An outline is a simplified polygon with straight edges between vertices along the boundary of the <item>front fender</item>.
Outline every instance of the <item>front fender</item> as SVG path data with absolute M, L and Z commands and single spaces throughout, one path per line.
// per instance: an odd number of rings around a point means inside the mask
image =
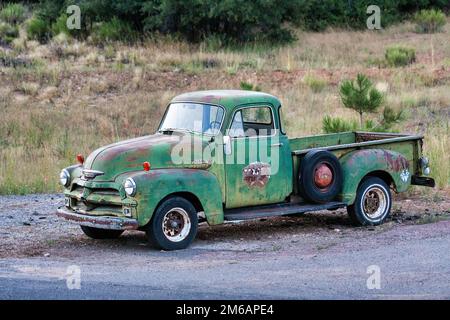
M 143 171 L 130 175 L 135 181 L 137 188 L 136 196 L 132 197 L 138 201 L 137 213 L 139 225 L 144 226 L 149 222 L 155 210 L 162 199 L 174 193 L 187 192 L 197 197 L 202 205 L 208 224 L 214 225 L 222 223 L 224 219 L 221 190 L 216 176 L 206 170 L 192 169 L 175 168 L 171 169 L 156 169 L 148 171 Z
M 410 165 L 409 161 L 401 154 L 394 151 L 379 149 L 366 149 L 364 150 L 357 150 L 349 153 L 343 156 L 339 159 L 343 173 L 343 188 L 340 197 L 342 201 L 348 204 L 354 203 L 356 196 L 357 189 L 362 179 L 367 175 L 371 173 L 378 173 L 382 172 L 389 175 L 394 184 L 394 188 L 398 192 L 406 191 L 411 182 Z

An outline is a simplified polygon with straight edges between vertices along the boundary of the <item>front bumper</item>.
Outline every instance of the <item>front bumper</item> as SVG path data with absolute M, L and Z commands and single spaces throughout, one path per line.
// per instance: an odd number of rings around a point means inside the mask
M 103 229 L 120 230 L 134 230 L 139 227 L 138 222 L 136 219 L 122 217 L 104 216 L 95 216 L 91 215 L 83 214 L 71 209 L 69 209 L 66 207 L 61 207 L 57 209 L 57 216 L 64 218 L 69 221 L 77 223 L 80 225 Z

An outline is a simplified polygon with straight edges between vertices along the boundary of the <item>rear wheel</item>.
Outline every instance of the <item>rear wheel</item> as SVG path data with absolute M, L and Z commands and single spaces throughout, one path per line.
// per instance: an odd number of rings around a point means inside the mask
M 95 239 L 114 239 L 119 237 L 123 232 L 123 230 L 116 230 L 102 229 L 86 226 L 80 225 L 81 228 L 84 233 L 89 237 Z
M 347 211 L 352 221 L 358 225 L 378 225 L 383 223 L 386 219 L 389 216 L 392 204 L 392 196 L 388 185 L 381 179 L 377 177 L 367 177 L 362 182 L 358 188 L 355 203 L 347 207 Z
M 192 204 L 187 200 L 181 197 L 172 197 L 165 200 L 156 210 L 149 224 L 148 224 L 146 232 L 151 245 L 159 249 L 168 250 L 174 250 L 183 249 L 189 246 L 195 238 L 197 232 L 198 224 L 197 212 Z

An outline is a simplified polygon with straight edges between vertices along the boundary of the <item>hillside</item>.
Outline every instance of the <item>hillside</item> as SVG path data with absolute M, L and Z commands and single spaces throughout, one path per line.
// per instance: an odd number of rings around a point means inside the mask
M 426 134 L 425 150 L 431 159 L 431 168 L 440 188 L 447 188 L 450 181 L 450 156 L 448 149 L 450 142 L 450 22 L 443 31 L 432 35 L 414 33 L 414 24 L 406 23 L 378 31 L 350 31 L 330 30 L 320 33 L 296 31 L 297 41 L 283 47 L 272 47 L 252 45 L 244 46 L 239 50 L 223 49 L 213 50 L 205 44 L 190 44 L 160 36 L 131 46 L 114 42 L 95 46 L 86 42 L 80 42 L 62 34 L 45 44 L 27 39 L 24 31 L 9 45 L 3 45 L 0 49 L 0 194 L 59 191 L 58 178 L 59 169 L 72 163 L 77 153 L 87 154 L 95 148 L 110 142 L 154 132 L 167 103 L 174 95 L 191 90 L 224 88 L 229 89 L 252 85 L 277 96 L 283 101 L 286 131 L 292 136 L 320 133 L 323 116 L 328 115 L 357 120 L 357 114 L 343 107 L 339 97 L 339 82 L 352 78 L 359 72 L 366 74 L 386 96 L 386 104 L 397 110 L 403 110 L 405 119 L 394 126 L 393 130 Z M 404 67 L 388 67 L 383 64 L 385 50 L 394 44 L 414 48 L 416 53 L 416 62 Z M 376 121 L 381 116 L 381 112 L 368 117 Z

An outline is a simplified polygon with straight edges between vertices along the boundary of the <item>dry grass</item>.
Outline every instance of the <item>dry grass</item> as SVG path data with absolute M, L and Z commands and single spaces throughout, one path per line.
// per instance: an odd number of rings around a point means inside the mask
M 399 131 L 418 132 L 426 134 L 425 149 L 431 159 L 432 167 L 440 188 L 446 188 L 450 181 L 450 161 L 448 149 L 450 142 L 450 62 L 449 22 L 445 31 L 431 36 L 413 33 L 414 25 L 405 24 L 378 32 L 354 32 L 331 30 L 321 34 L 298 32 L 298 42 L 290 46 L 279 48 L 246 47 L 239 50 L 226 50 L 210 51 L 206 45 L 194 46 L 161 38 L 137 46 L 109 45 L 101 49 L 61 37 L 46 46 L 22 39 L 15 41 L 13 49 L 1 49 L 0 56 L 27 61 L 26 65 L 0 67 L 0 193 L 48 192 L 58 190 L 57 177 L 60 168 L 73 163 L 76 153 L 87 154 L 97 147 L 121 139 L 152 133 L 156 127 L 167 103 L 175 95 L 189 90 L 224 88 L 239 88 L 241 81 L 257 85 L 263 90 L 279 96 L 283 102 L 287 130 L 291 136 L 320 133 L 322 117 L 327 114 L 356 119 L 356 114 L 342 107 L 338 95 L 338 83 L 360 72 L 366 73 L 387 94 L 387 103 L 396 110 L 403 109 L 407 118 L 394 128 Z M 373 62 L 384 57 L 385 48 L 397 43 L 416 48 L 417 63 L 404 68 L 378 68 Z

